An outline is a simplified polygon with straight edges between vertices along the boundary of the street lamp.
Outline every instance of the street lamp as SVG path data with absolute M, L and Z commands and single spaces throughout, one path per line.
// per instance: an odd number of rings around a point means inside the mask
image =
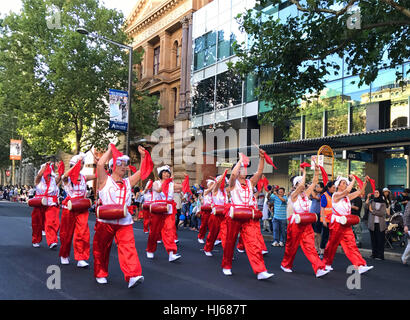
M 125 154 L 128 154 L 129 150 L 129 128 L 130 124 L 129 123 L 131 108 L 131 98 L 132 76 L 132 55 L 133 47 L 108 39 L 100 35 L 99 35 L 95 32 L 90 32 L 84 28 L 77 28 L 76 31 L 81 34 L 84 35 L 90 36 L 92 38 L 97 39 L 101 39 L 112 44 L 116 45 L 129 51 L 129 63 L 128 86 L 128 107 L 127 126 L 126 137 L 125 150 Z

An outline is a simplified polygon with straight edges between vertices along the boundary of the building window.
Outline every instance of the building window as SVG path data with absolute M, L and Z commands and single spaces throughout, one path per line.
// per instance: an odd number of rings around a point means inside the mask
M 160 47 L 158 47 L 154 49 L 154 59 L 153 74 L 156 75 L 157 75 L 159 71 L 160 57 Z
M 195 45 L 194 50 L 194 70 L 198 70 L 215 63 L 216 59 L 216 32 L 214 31 L 206 34 L 194 40 Z
M 173 100 L 174 116 L 176 117 L 178 113 L 178 92 L 177 88 L 173 88 L 172 90 L 173 94 Z
M 178 44 L 178 41 L 175 41 L 173 45 L 173 49 L 172 51 L 173 55 L 172 60 L 172 66 L 174 67 L 178 67 L 180 64 L 180 48 Z

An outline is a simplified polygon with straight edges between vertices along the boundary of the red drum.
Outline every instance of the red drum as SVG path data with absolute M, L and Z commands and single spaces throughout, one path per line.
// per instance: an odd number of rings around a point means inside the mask
M 92 203 L 90 199 L 83 198 L 80 198 L 76 199 L 71 199 L 67 202 L 67 206 L 68 210 L 75 212 L 83 212 L 87 210 L 91 207 Z
M 258 219 L 262 218 L 262 212 L 253 208 L 249 207 L 237 207 L 231 206 L 229 215 L 232 219 L 240 221 L 246 221 L 252 219 L 258 220 Z
M 102 205 L 97 207 L 96 214 L 97 218 L 101 219 L 110 220 L 120 219 L 126 217 L 128 211 L 126 205 L 112 204 L 108 204 L 110 205 Z
M 205 204 L 201 206 L 201 211 L 206 212 L 210 212 L 208 213 L 212 212 L 212 209 L 211 204 Z
M 345 216 L 340 216 L 339 219 L 339 223 L 345 226 L 350 226 L 358 224 L 360 221 L 360 220 L 359 216 L 354 215 L 350 214 Z
M 217 216 L 224 216 L 225 212 L 225 206 L 219 205 L 218 206 L 214 206 L 212 209 L 212 214 L 213 214 Z
M 31 207 L 40 207 L 47 206 L 47 198 L 45 197 L 36 197 L 29 200 L 28 201 L 28 205 Z
M 305 225 L 311 224 L 317 222 L 317 215 L 313 213 L 303 213 L 301 214 L 295 214 L 295 222 L 296 224 Z
M 173 207 L 172 206 L 172 205 L 165 202 L 153 202 L 152 204 L 151 202 L 149 209 L 150 213 L 157 214 L 167 214 L 169 211 L 169 206 Z

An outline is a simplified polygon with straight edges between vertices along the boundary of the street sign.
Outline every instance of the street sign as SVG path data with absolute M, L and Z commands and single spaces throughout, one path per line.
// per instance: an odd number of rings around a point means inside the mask
M 324 145 L 318 150 L 317 157 L 317 159 L 318 165 L 323 167 L 327 174 L 330 180 L 333 180 L 334 176 L 333 172 L 334 164 L 334 155 L 333 151 L 330 146 Z
M 348 150 L 343 150 L 342 154 L 342 158 L 344 159 L 348 159 L 353 160 L 367 162 L 373 162 L 373 154 L 369 152 L 356 152 Z
M 11 139 L 10 142 L 10 160 L 21 160 L 21 152 L 22 148 L 21 146 L 22 140 L 17 140 Z
M 110 116 L 109 129 L 114 130 L 122 131 L 126 132 L 128 125 L 128 93 L 125 91 L 110 89 L 109 92 L 109 100 Z

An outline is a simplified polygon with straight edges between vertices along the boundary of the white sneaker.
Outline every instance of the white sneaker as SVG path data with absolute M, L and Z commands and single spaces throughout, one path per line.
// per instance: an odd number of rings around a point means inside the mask
M 46 235 L 45 231 L 42 231 L 42 236 L 46 236 Z
M 286 268 L 281 265 L 282 266 L 280 266 L 283 271 L 288 273 L 292 273 L 294 271 L 290 270 L 292 269 Z
M 177 244 L 179 243 L 179 240 L 177 239 L 173 241 Z
M 277 247 L 279 246 L 279 243 L 276 241 L 275 240 L 272 244 L 272 246 Z
M 169 262 L 172 262 L 180 258 L 182 256 L 179 254 L 175 254 L 171 251 L 169 255 Z
M 36 248 L 40 247 L 40 243 L 33 243 L 32 246 Z
M 208 256 L 212 256 L 214 255 L 210 252 L 204 251 L 205 255 Z
M 214 246 L 216 246 L 222 243 L 222 241 L 221 240 L 217 240 L 214 242 Z
M 369 266 L 365 265 L 367 266 L 359 266 L 359 269 L 358 267 L 359 274 L 361 274 L 366 272 L 372 269 L 373 267 L 374 266 Z
M 239 253 L 244 253 L 246 251 L 244 250 L 240 250 L 238 247 L 237 250 Z
M 96 278 L 97 283 L 102 284 L 106 284 L 107 283 L 107 279 L 104 277 L 100 278 Z
M 262 255 L 264 255 L 268 253 L 268 251 L 264 250 L 262 250 Z
M 224 274 L 225 275 L 229 276 L 233 274 L 232 273 L 231 269 L 222 269 L 222 270 Z
M 68 258 L 60 257 L 60 260 L 61 264 L 66 265 L 70 264 L 69 263 L 69 258 L 67 257 Z
M 144 277 L 142 276 L 138 276 L 136 277 L 132 277 L 130 278 L 128 288 L 131 288 L 139 284 L 144 282 Z
M 49 248 L 52 249 L 56 247 L 57 245 L 57 243 L 53 243 L 51 244 L 50 244 Z
M 161 240 L 157 240 L 158 245 L 159 244 L 163 242 Z
M 279 242 L 279 246 L 282 247 L 284 247 L 284 243 L 283 242 Z
M 333 271 L 333 269 L 330 265 L 326 265 L 325 268 L 326 269 L 324 270 Z
M 80 260 L 79 262 L 78 260 L 77 267 L 84 268 L 89 266 L 89 264 L 84 260 Z
M 198 242 L 202 244 L 203 244 L 206 242 L 202 239 L 198 238 Z
M 144 232 L 144 234 L 149 234 L 148 230 L 147 232 Z
M 147 258 L 152 259 L 154 258 L 154 253 L 148 252 L 146 252 Z
M 323 276 L 330 272 L 330 270 L 322 269 L 318 269 L 316 273 L 316 277 L 318 278 Z
M 271 278 L 274 274 L 273 273 L 269 273 L 266 271 L 264 272 L 262 272 L 258 273 L 257 278 L 259 280 L 263 280 Z

